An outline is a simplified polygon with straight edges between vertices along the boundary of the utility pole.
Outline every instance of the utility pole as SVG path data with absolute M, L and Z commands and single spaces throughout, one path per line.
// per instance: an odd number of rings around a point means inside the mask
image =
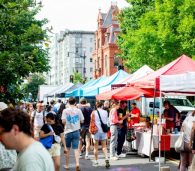
M 70 53 L 77 55 L 81 58 L 83 59 L 83 77 L 85 81 L 86 79 L 86 68 L 85 63 L 86 55 L 84 50 L 84 55 L 80 55 L 74 52 L 68 52 L 68 58 L 70 55 Z
M 83 60 L 84 60 L 83 63 L 84 63 L 83 74 L 84 79 L 85 79 L 86 69 L 85 64 L 85 60 L 86 56 L 84 51 Z

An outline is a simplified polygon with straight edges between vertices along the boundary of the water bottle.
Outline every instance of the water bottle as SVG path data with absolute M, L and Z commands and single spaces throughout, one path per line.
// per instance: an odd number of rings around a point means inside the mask
M 175 128 L 175 134 L 178 134 L 178 128 Z

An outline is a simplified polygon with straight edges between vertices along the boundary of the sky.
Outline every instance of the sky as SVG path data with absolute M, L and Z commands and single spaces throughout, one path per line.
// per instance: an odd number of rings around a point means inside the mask
M 60 31 L 67 29 L 74 30 L 78 30 L 95 31 L 97 28 L 97 18 L 99 9 L 101 9 L 101 12 L 106 13 L 107 13 L 111 5 L 111 3 L 117 3 L 117 4 L 120 9 L 128 6 L 129 4 L 124 0 L 41 0 L 43 5 L 43 7 L 41 11 L 38 16 L 38 18 L 46 18 L 49 20 L 48 27 L 52 26 L 53 27 L 53 31 L 51 32 L 57 33 Z

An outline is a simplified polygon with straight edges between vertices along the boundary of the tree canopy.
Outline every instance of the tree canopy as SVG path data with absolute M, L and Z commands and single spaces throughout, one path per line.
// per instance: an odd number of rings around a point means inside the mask
M 183 54 L 185 54 L 191 57 L 195 56 L 195 19 L 194 21 L 195 13 L 195 0 L 126 0 L 131 4 L 128 8 L 122 10 L 119 16 L 119 20 L 121 31 L 118 37 L 117 43 L 121 52 L 121 56 L 125 62 L 125 65 L 133 71 L 137 69 L 146 64 L 153 68 L 153 69 L 157 69 L 180 56 Z
M 14 103 L 18 99 L 22 98 L 22 94 L 19 90 L 19 86 L 21 85 L 23 79 L 29 76 L 30 73 L 45 72 L 49 70 L 49 65 L 47 51 L 43 46 L 44 41 L 47 39 L 47 32 L 41 27 L 47 23 L 47 19 L 39 20 L 35 17 L 41 8 L 41 5 L 35 4 L 36 1 L 32 0 L 0 0 L 0 57 L 0 86 L 1 88 L 0 99 L 6 102 L 10 102 Z
M 22 90 L 23 90 L 24 98 L 25 99 L 28 101 L 36 101 L 38 94 L 39 85 L 41 85 L 45 84 L 45 79 L 42 75 L 38 74 L 34 74 L 28 78 L 28 83 L 24 84 Z
M 74 84 L 79 83 L 85 83 L 87 80 L 86 79 L 82 77 L 82 74 L 78 72 L 74 72 L 73 75 L 73 82 Z

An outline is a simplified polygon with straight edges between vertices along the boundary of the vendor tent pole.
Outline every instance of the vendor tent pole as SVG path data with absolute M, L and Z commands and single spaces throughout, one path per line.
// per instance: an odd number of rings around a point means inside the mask
M 162 99 L 161 88 L 159 85 L 160 92 L 159 90 L 160 94 L 160 105 L 159 120 L 159 171 L 161 170 L 161 141 L 162 127 L 161 121 L 162 107 Z
M 152 145 L 153 131 L 154 120 L 155 106 L 156 92 L 156 88 L 154 88 L 154 94 L 153 107 L 153 111 L 152 120 L 151 131 L 150 144 L 149 157 L 149 163 L 151 160 L 151 149 Z

